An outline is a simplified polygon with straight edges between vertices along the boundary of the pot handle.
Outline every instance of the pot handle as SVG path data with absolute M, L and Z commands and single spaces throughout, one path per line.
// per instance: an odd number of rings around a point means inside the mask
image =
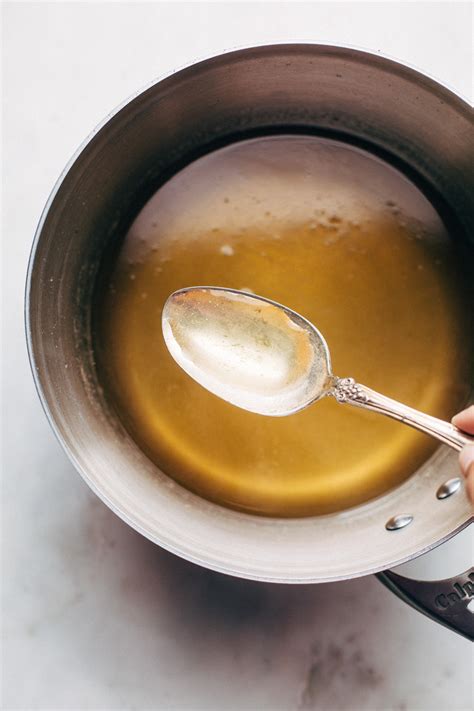
M 437 581 L 423 581 L 407 578 L 389 570 L 377 574 L 378 579 L 390 590 L 406 603 L 441 624 L 474 642 L 474 566 L 458 576 Z

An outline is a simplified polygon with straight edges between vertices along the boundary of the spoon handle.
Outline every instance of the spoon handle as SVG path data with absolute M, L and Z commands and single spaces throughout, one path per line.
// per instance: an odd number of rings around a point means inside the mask
M 361 384 L 355 382 L 354 378 L 335 378 L 334 384 L 329 394 L 335 397 L 338 402 L 346 403 L 370 410 L 393 418 L 430 435 L 459 451 L 466 445 L 474 443 L 474 437 L 467 435 L 450 423 L 426 414 L 383 395 Z

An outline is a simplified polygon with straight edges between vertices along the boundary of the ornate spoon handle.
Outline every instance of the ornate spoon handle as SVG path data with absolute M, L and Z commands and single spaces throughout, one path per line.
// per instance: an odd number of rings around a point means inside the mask
M 346 403 L 386 415 L 432 436 L 459 451 L 466 445 L 474 443 L 474 437 L 467 435 L 450 423 L 428 415 L 385 396 L 361 384 L 355 382 L 354 378 L 335 378 L 333 385 L 329 392 L 339 403 Z

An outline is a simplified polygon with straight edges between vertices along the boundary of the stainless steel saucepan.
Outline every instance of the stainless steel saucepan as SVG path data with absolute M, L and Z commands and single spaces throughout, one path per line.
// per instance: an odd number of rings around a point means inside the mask
M 82 476 L 101 499 L 136 530 L 163 547 L 191 561 L 224 573 L 262 581 L 300 583 L 333 581 L 375 573 L 398 594 L 430 616 L 472 639 L 474 632 L 474 618 L 467 606 L 474 593 L 474 570 L 447 581 L 424 583 L 383 571 L 422 554 L 457 533 L 471 521 L 470 507 L 458 480 L 456 454 L 442 446 L 401 486 L 369 503 L 340 513 L 303 519 L 270 519 L 229 510 L 200 498 L 169 479 L 141 451 L 122 426 L 97 379 L 91 345 L 91 301 L 100 262 L 125 231 L 133 217 L 162 182 L 195 157 L 238 138 L 295 130 L 318 133 L 355 141 L 401 167 L 437 204 L 471 266 L 474 253 L 474 147 L 471 109 L 463 100 L 428 77 L 393 61 L 353 49 L 311 44 L 262 46 L 233 52 L 197 63 L 150 86 L 113 114 L 96 130 L 63 173 L 42 215 L 32 251 L 26 293 L 26 325 L 30 357 L 39 394 L 55 433 Z

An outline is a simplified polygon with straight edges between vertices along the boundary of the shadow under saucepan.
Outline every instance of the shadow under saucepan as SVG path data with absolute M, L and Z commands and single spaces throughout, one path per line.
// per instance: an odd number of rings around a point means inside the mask
M 125 707 L 168 709 L 332 709 L 401 709 L 410 707 L 403 690 L 403 678 L 414 673 L 413 664 L 423 679 L 423 669 L 431 652 L 426 650 L 426 639 L 442 630 L 399 602 L 372 577 L 328 584 L 295 586 L 261 583 L 233 578 L 204 569 L 170 554 L 130 529 L 88 491 L 81 510 L 81 557 L 84 567 L 84 544 L 88 552 L 80 583 L 84 597 L 80 605 L 90 609 L 82 633 L 68 639 L 78 664 L 87 665 L 88 675 L 100 675 L 101 681 L 112 678 L 119 693 L 114 699 L 126 699 Z M 75 541 L 68 538 L 67 530 L 60 544 L 66 566 L 75 567 Z M 420 629 L 424 634 L 425 626 L 429 636 L 424 635 L 419 657 L 406 654 L 406 644 L 417 648 Z M 447 684 L 451 673 L 449 663 L 444 671 Z

